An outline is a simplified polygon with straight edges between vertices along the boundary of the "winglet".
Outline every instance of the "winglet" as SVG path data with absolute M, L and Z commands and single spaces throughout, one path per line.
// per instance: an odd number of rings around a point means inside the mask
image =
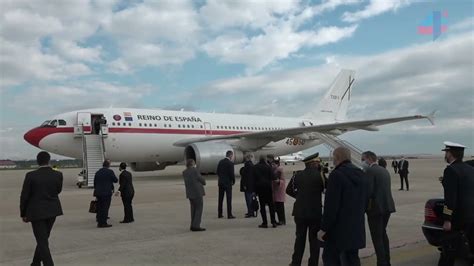
M 435 125 L 435 120 L 434 122 L 435 115 L 437 111 L 438 110 L 435 110 L 430 113 L 431 114 L 426 115 L 426 117 L 430 122 L 432 125 Z

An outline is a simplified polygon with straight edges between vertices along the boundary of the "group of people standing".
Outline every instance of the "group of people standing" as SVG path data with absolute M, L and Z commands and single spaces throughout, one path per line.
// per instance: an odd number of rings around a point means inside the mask
M 358 251 L 366 246 L 365 229 L 365 213 L 367 216 L 368 226 L 377 257 L 377 265 L 390 265 L 390 250 L 387 228 L 391 214 L 395 212 L 395 206 L 391 192 L 390 174 L 385 168 L 377 164 L 377 155 L 369 150 L 362 154 L 363 167 L 360 169 L 351 163 L 350 150 L 344 147 L 338 147 L 333 152 L 334 169 L 326 180 L 318 153 L 304 159 L 305 169 L 296 173 L 286 188 L 286 193 L 295 198 L 292 214 L 296 225 L 296 236 L 292 258 L 290 265 L 301 265 L 307 235 L 309 236 L 310 252 L 309 265 L 318 265 L 321 243 L 324 247 L 322 258 L 324 265 L 360 265 Z M 43 151 L 37 154 L 38 169 L 26 174 L 20 197 L 20 214 L 24 223 L 31 222 L 37 244 L 31 265 L 54 265 L 50 252 L 48 239 L 57 216 L 63 215 L 61 204 L 58 196 L 62 190 L 63 178 L 62 173 L 51 168 L 49 153 Z M 470 246 L 470 252 L 474 254 L 474 179 L 474 168 L 462 161 L 465 147 L 457 143 L 445 142 L 445 159 L 448 164 L 444 172 L 442 183 L 444 189 L 445 205 L 443 209 L 444 233 L 448 238 L 457 233 L 463 235 Z M 268 228 L 266 205 L 269 209 L 272 227 L 286 223 L 284 210 L 285 194 L 285 179 L 278 160 L 274 160 L 272 156 L 262 157 L 255 166 L 250 155 L 245 158 L 245 164 L 240 171 L 242 176 L 241 189 L 245 194 L 247 205 L 247 217 L 254 217 L 256 209 L 252 202 L 258 196 L 262 218 L 261 228 Z M 191 206 L 191 231 L 205 231 L 200 225 L 203 207 L 204 186 L 206 182 L 197 169 L 194 160 L 188 160 L 183 175 L 186 188 L 186 194 Z M 94 195 L 97 199 L 97 226 L 101 228 L 112 227 L 107 222 L 110 204 L 117 178 L 110 168 L 110 163 L 107 159 L 103 164 L 103 168 L 96 173 Z M 232 151 L 227 151 L 226 158 L 220 161 L 217 169 L 219 190 L 218 218 L 223 218 L 222 206 L 224 194 L 227 198 L 227 218 L 232 219 L 236 217 L 232 215 L 232 187 L 235 183 L 233 156 Z M 134 192 L 131 173 L 126 170 L 127 164 L 120 163 L 120 187 L 116 195 L 121 194 L 125 215 L 121 223 L 129 223 L 134 221 L 132 203 Z M 451 242 L 444 240 L 439 266 L 454 265 L 456 254 Z M 408 173 L 408 162 L 403 158 L 397 165 L 397 170 Z M 325 193 L 323 208 L 322 193 Z M 278 223 L 275 217 L 275 211 L 278 215 Z
M 247 209 L 246 218 L 257 217 L 257 208 L 259 207 L 262 218 L 262 224 L 259 225 L 260 228 L 268 228 L 268 223 L 266 209 L 267 205 L 269 210 L 270 222 L 273 227 L 286 224 L 284 205 L 285 199 L 285 180 L 279 160 L 270 155 L 266 157 L 261 155 L 257 164 L 253 165 L 253 156 L 249 154 L 245 158 L 244 166 L 240 170 L 241 180 L 240 191 L 244 193 Z M 235 178 L 233 158 L 233 151 L 227 151 L 225 158 L 219 162 L 217 169 L 219 193 L 218 206 L 218 218 L 223 218 L 223 201 L 225 193 L 227 206 L 227 219 L 234 219 L 235 217 L 232 213 L 232 187 L 235 183 Z M 259 206 L 255 206 L 258 198 Z M 275 218 L 277 213 L 278 220 Z
M 340 147 L 333 150 L 333 162 L 335 167 L 326 181 L 321 166 L 321 161 L 317 154 L 304 158 L 305 169 L 297 173 L 290 183 L 294 192 L 295 200 L 293 214 L 296 226 L 296 238 L 294 246 L 294 251 L 290 265 L 301 265 L 307 234 L 309 234 L 310 254 L 308 265 L 318 265 L 321 244 L 324 246 L 322 257 L 324 265 L 360 265 L 358 251 L 366 246 L 365 229 L 365 214 L 366 214 L 373 243 L 376 250 L 377 260 L 377 265 L 390 265 L 390 255 L 389 242 L 386 230 L 389 219 L 391 213 L 395 212 L 394 202 L 391 194 L 390 175 L 385 168 L 377 164 L 377 156 L 371 151 L 362 153 L 363 169 L 357 167 L 351 163 L 350 151 L 346 148 Z M 322 199 L 323 192 L 325 195 L 323 208 Z

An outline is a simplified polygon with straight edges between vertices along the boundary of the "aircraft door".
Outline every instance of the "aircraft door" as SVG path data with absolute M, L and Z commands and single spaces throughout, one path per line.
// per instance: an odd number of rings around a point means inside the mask
M 204 122 L 205 135 L 207 136 L 212 135 L 212 131 L 211 124 L 208 122 Z
M 90 134 L 92 130 L 91 121 L 91 113 L 83 112 L 78 112 L 77 115 L 77 126 L 83 130 L 84 134 Z

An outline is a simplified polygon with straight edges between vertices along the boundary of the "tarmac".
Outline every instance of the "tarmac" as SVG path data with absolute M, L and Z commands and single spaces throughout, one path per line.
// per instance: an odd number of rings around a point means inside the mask
M 216 176 L 205 176 L 207 183 L 202 226 L 206 228 L 205 232 L 189 232 L 190 220 L 190 209 L 181 175 L 184 166 L 174 166 L 158 172 L 133 173 L 136 194 L 133 202 L 135 222 L 130 224 L 119 224 L 123 217 L 123 208 L 120 198 L 114 197 L 110 211 L 111 228 L 97 228 L 94 214 L 88 213 L 89 204 L 92 199 L 92 189 L 83 188 L 79 189 L 75 184 L 80 169 L 60 169 L 64 175 L 63 192 L 60 194 L 64 215 L 57 218 L 50 239 L 50 248 L 56 265 L 289 265 L 292 256 L 295 234 L 295 226 L 291 214 L 294 200 L 288 196 L 285 205 L 287 225 L 276 228 L 261 229 L 257 227 L 261 222 L 260 213 L 257 218 L 243 218 L 246 211 L 243 194 L 239 190 L 239 179 L 233 189 L 233 213 L 238 219 L 217 219 L 217 185 Z M 441 157 L 437 159 L 410 159 L 410 191 L 398 191 L 400 184 L 399 176 L 394 174 L 393 168 L 388 169 L 392 176 L 392 191 L 397 211 L 391 217 L 388 230 L 391 248 L 392 265 L 436 265 L 439 254 L 436 248 L 429 245 L 424 238 L 421 228 L 424 218 L 424 205 L 427 199 L 443 196 L 442 187 L 438 179 L 446 165 Z M 19 216 L 19 197 L 26 170 L 0 170 L 0 265 L 30 265 L 34 251 L 35 241 L 30 224 L 23 223 Z M 363 265 L 377 265 L 370 236 L 367 229 L 367 247 L 359 252 Z M 303 164 L 284 166 L 287 183 L 291 176 L 292 171 L 304 168 Z M 308 243 L 302 263 L 307 264 L 309 250 Z M 237 174 L 240 166 L 235 168 Z

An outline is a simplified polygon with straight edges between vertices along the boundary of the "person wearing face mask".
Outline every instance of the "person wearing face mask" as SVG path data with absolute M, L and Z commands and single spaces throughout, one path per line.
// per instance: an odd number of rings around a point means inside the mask
M 377 157 L 375 153 L 371 151 L 362 152 L 362 158 L 363 169 L 368 179 L 369 193 L 369 205 L 366 214 L 373 244 L 377 258 L 377 266 L 386 265 L 390 265 L 390 250 L 389 241 L 386 230 L 391 213 L 395 213 L 395 206 L 391 191 L 391 179 L 388 170 L 377 164 Z
M 191 208 L 191 222 L 190 231 L 205 231 L 206 229 L 201 227 L 201 221 L 203 209 L 203 197 L 205 194 L 204 187 L 207 183 L 196 168 L 196 165 L 194 159 L 188 159 L 186 162 L 187 169 L 182 172 L 185 184 L 186 192 L 186 197 L 189 199 Z
M 462 161 L 464 153 L 465 146 L 457 143 L 447 141 L 444 142 L 445 160 L 449 165 L 445 168 L 442 179 L 442 183 L 444 191 L 445 204 L 443 210 L 443 217 L 444 221 L 443 228 L 444 232 L 442 244 L 442 250 L 438 266 L 449 266 L 454 265 L 456 254 L 456 248 L 453 249 L 456 245 L 451 242 L 452 236 L 463 233 L 468 240 L 471 254 L 474 254 L 474 167 L 467 164 Z M 474 264 L 472 257 L 469 266 Z

